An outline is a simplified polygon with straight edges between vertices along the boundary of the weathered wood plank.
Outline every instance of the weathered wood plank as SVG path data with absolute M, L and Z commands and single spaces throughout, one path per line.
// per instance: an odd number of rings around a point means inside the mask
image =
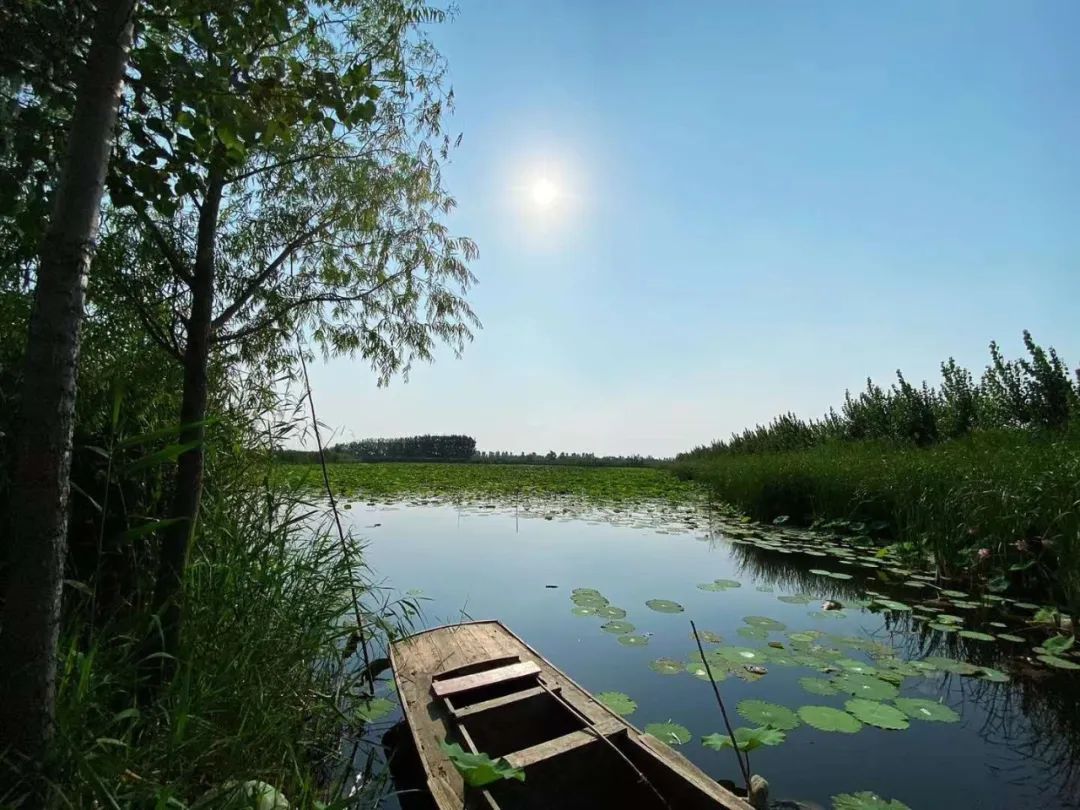
M 433 681 L 432 686 L 433 693 L 439 697 L 456 694 L 468 690 L 503 682 L 509 680 L 540 674 L 541 669 L 536 663 L 529 661 L 496 668 L 455 678 Z
M 460 709 L 451 707 L 452 714 L 459 720 L 484 712 L 503 707 L 507 705 L 541 695 L 546 694 L 547 690 L 542 687 L 533 687 L 507 695 L 478 703 Z
M 506 761 L 514 767 L 525 768 L 538 762 L 546 760 L 574 750 L 590 743 L 602 744 L 596 733 L 589 731 L 576 731 L 525 749 L 505 755 Z

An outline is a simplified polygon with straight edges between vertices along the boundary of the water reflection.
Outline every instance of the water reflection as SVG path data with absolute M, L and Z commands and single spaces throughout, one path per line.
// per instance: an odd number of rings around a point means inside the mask
M 1080 692 L 1076 675 L 1039 666 L 1029 658 L 1030 646 L 1001 640 L 990 642 L 966 639 L 955 632 L 943 632 L 927 626 L 934 614 L 920 616 L 912 612 L 885 611 L 881 615 L 881 631 L 876 637 L 889 643 L 903 660 L 921 660 L 937 655 L 1008 673 L 1011 681 L 1003 683 L 945 672 L 935 673 L 946 702 L 963 712 L 981 717 L 977 735 L 992 749 L 992 767 L 1008 783 L 1057 797 L 1063 806 L 1075 808 L 1080 792 Z M 867 586 L 866 579 L 832 580 L 808 572 L 811 567 L 821 566 L 821 559 L 800 554 L 788 554 L 747 544 L 730 544 L 730 552 L 741 574 L 785 592 L 824 594 L 845 604 L 863 604 Z M 912 602 L 912 590 L 874 579 L 873 589 L 899 601 Z M 972 626 L 1005 618 L 992 607 L 970 612 Z M 1007 631 L 1021 635 L 1030 628 L 1021 625 Z M 716 542 L 723 542 L 721 529 Z

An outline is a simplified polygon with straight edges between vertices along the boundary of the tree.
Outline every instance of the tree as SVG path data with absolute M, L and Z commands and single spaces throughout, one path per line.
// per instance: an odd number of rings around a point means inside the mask
M 56 656 L 67 523 L 70 461 L 79 349 L 86 281 L 99 229 L 102 194 L 132 34 L 134 0 L 103 0 L 96 12 L 93 32 L 67 138 L 67 145 L 48 228 L 41 244 L 21 396 L 21 408 L 12 491 L 12 511 L 5 598 L 0 634 L 0 686 L 5 699 L 0 702 L 0 750 L 9 747 L 18 755 L 40 762 L 52 733 L 56 674 Z
M 178 14 L 147 14 L 143 35 L 133 54 L 136 76 L 123 156 L 112 175 L 112 199 L 127 210 L 116 217 L 113 232 L 121 242 L 129 234 L 127 270 L 116 283 L 158 344 L 184 366 L 181 429 L 169 527 L 164 534 L 154 604 L 162 619 L 161 649 L 175 656 L 179 640 L 183 575 L 202 490 L 204 425 L 210 397 L 212 365 L 270 372 L 290 368 L 301 334 L 327 353 L 359 354 L 368 360 L 382 382 L 430 355 L 439 341 L 460 352 L 478 322 L 462 296 L 474 280 L 465 263 L 476 255 L 471 240 L 452 237 L 441 220 L 455 204 L 442 185 L 439 163 L 452 148 L 440 121 L 453 96 L 442 92 L 443 63 L 417 26 L 443 17 L 416 0 L 382 0 L 314 6 L 288 0 L 253 5 L 194 2 Z

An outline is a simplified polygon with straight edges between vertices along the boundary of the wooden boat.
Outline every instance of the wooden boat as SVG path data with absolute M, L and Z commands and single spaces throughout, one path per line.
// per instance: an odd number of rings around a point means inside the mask
M 669 746 L 640 731 L 606 707 L 497 621 L 479 621 L 427 630 L 392 644 L 390 655 L 399 695 L 432 797 L 439 810 L 597 810 L 605 808 L 652 810 L 753 810 L 749 804 L 722 787 Z M 479 788 L 470 788 L 439 746 L 443 741 L 459 743 L 466 751 L 504 759 L 525 772 L 526 781 L 504 780 Z

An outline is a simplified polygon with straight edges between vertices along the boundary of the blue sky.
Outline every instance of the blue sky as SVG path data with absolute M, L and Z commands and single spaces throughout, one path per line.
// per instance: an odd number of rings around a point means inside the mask
M 480 243 L 472 302 L 485 327 L 459 361 L 449 351 L 381 390 L 364 363 L 340 359 L 311 369 L 320 415 L 340 440 L 433 432 L 468 432 L 482 449 L 672 454 L 786 411 L 815 417 L 870 376 L 887 383 L 898 367 L 912 380 L 936 379 L 938 363 L 951 354 L 974 370 L 984 367 L 992 337 L 1014 357 L 1024 328 L 1080 365 L 1080 48 L 1080 3 L 1066 2 L 652 2 L 463 0 L 456 21 L 432 31 L 448 61 L 458 106 L 449 127 L 465 136 L 445 176 L 460 205 L 449 225 Z M 538 210 L 529 193 L 536 177 L 546 177 L 559 194 L 548 210 Z

